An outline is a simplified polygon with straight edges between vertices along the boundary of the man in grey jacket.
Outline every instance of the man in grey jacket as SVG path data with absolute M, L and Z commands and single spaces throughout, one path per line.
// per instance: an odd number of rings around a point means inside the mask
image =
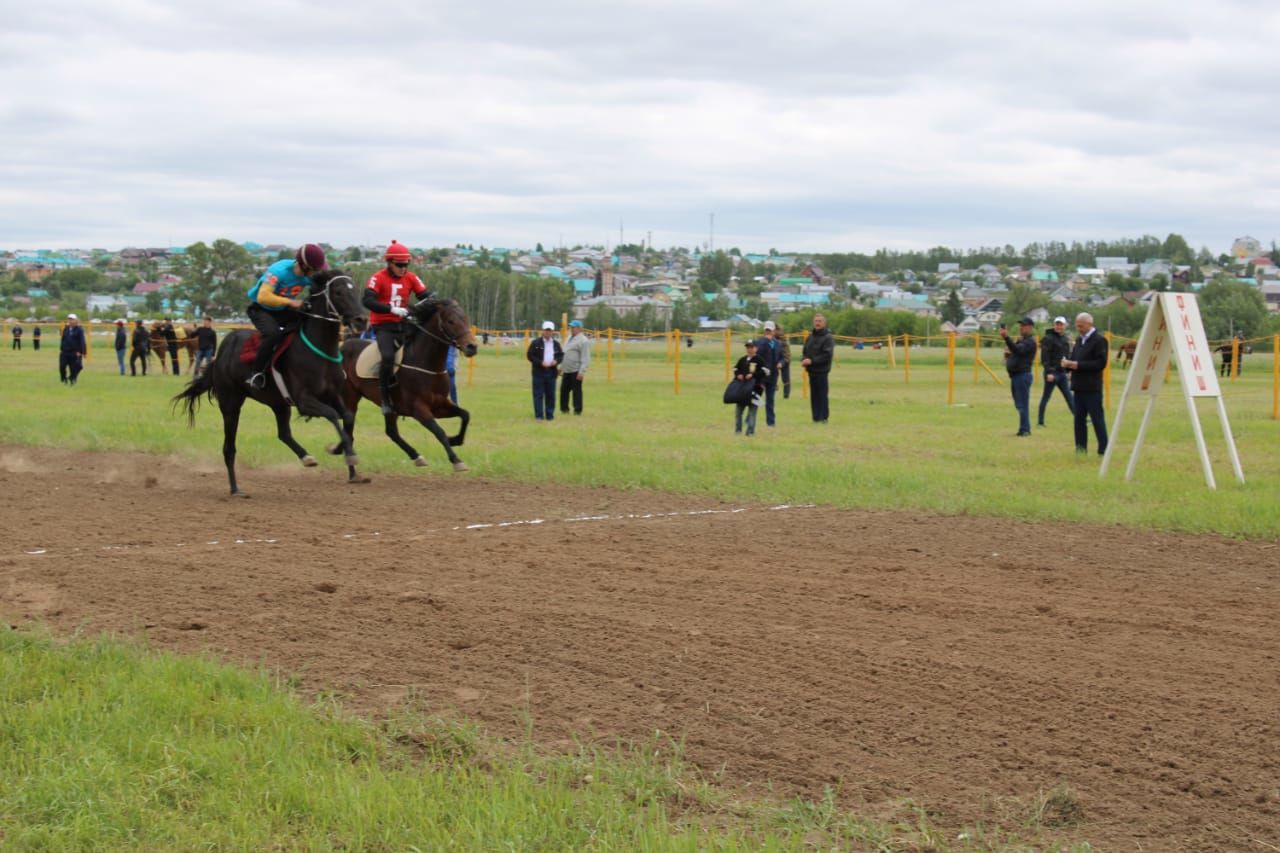
M 582 331 L 583 323 L 577 319 L 569 323 L 570 336 L 563 346 L 564 356 L 560 366 L 561 380 L 559 402 L 561 414 L 568 414 L 570 395 L 572 395 L 574 415 L 581 415 L 583 410 L 583 399 L 582 388 L 584 377 L 589 365 L 591 353 L 591 343 Z

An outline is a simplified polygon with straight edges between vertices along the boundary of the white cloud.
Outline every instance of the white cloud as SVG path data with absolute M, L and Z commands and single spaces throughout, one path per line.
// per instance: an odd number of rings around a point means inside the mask
M 658 245 L 701 243 L 715 210 L 719 245 L 865 251 L 884 245 L 993 244 L 1176 232 L 1217 249 L 1242 232 L 1270 240 L 1280 176 L 1272 154 L 1280 69 L 1262 58 L 1280 33 L 1280 10 L 1260 2 L 1193 3 L 940 3 L 738 2 L 511 3 L 363 4 L 234 0 L 195 7 L 169 2 L 53 2 L 6 16 L 0 46 L 0 246 L 181 243 L 224 236 L 269 241 L 381 242 L 392 236 L 422 244 L 611 241 L 623 220 L 630 239 L 651 230 Z

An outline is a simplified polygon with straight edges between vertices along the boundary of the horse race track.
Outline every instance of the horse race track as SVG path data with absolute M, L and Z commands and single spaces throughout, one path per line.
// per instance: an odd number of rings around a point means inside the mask
M 817 794 L 837 785 L 842 806 L 873 816 L 901 815 L 906 797 L 924 806 L 943 828 L 985 820 L 1018 829 L 1039 795 L 1066 785 L 1062 836 L 1112 847 L 1274 849 L 1280 841 L 1280 551 L 1276 543 L 989 519 L 742 504 L 641 492 L 521 485 L 436 473 L 377 478 L 371 486 L 347 487 L 332 460 L 315 469 L 241 470 L 251 501 L 228 500 L 221 465 L 186 466 L 158 457 L 0 447 L 0 614 L 15 626 L 41 619 L 63 634 L 79 629 L 146 636 L 155 647 L 296 671 L 304 691 L 337 690 L 349 707 L 373 715 L 409 701 L 430 711 L 479 719 L 493 734 L 532 737 L 554 748 L 577 739 L 650 741 L 657 730 L 684 740 L 689 760 L 748 794 Z

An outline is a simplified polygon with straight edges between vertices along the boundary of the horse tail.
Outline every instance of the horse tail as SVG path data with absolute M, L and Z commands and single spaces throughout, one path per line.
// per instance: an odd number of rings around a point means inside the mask
M 195 415 L 202 396 L 207 396 L 212 400 L 214 387 L 212 366 L 210 365 L 198 376 L 192 379 L 183 391 L 173 397 L 171 401 L 175 411 L 180 407 L 184 408 L 187 415 L 189 426 L 194 426 Z

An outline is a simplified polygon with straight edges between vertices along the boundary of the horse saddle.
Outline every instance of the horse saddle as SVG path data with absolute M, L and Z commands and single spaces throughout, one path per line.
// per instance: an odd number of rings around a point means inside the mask
M 364 379 L 378 379 L 380 375 L 381 357 L 378 347 L 373 343 L 364 348 L 357 358 L 356 365 L 356 377 Z M 399 347 L 396 352 L 395 359 L 395 370 L 398 371 L 403 359 L 404 347 Z
M 254 331 L 246 341 L 240 352 L 240 360 L 242 364 L 249 365 L 253 364 L 261 342 L 261 333 Z M 281 356 L 289 347 L 297 336 L 296 331 L 289 331 L 283 337 L 280 344 L 272 355 L 271 365 L 273 368 Z

